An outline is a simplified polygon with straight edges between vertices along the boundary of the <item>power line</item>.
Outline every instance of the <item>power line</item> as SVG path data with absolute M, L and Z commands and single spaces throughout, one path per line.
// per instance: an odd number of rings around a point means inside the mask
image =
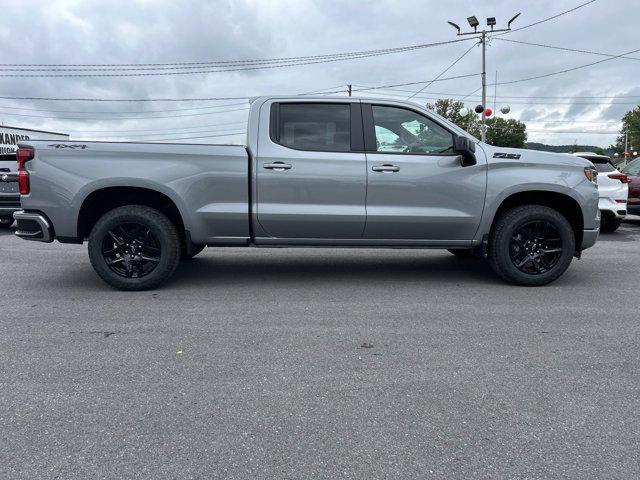
M 576 49 L 572 48 L 549 45 L 537 43 L 521 41 L 511 39 L 503 38 L 497 38 L 497 40 L 502 41 L 519 44 L 542 47 L 546 48 L 559 50 L 572 52 L 589 54 L 608 57 L 613 58 L 619 58 L 633 60 L 640 60 L 640 58 L 636 57 L 629 57 L 622 55 L 618 55 L 610 54 L 588 50 Z
M 202 107 L 195 107 L 175 109 L 126 111 L 85 111 L 61 110 L 39 109 L 23 107 L 17 107 L 1 105 L 0 109 L 35 111 L 53 113 L 59 113 L 82 114 L 86 113 L 91 114 L 108 114 L 112 115 L 127 114 L 150 113 L 154 113 L 176 112 L 183 111 L 202 110 L 235 106 L 246 105 L 248 102 L 242 102 L 240 103 L 236 103 L 217 105 Z
M 575 99 L 584 98 L 608 99 L 621 98 L 640 98 L 640 95 L 624 95 L 602 96 L 574 96 L 562 95 L 552 96 L 530 95 L 497 95 L 497 98 L 503 99 L 522 98 L 530 98 L 534 99 L 543 98 L 553 98 L 568 99 L 577 98 Z M 423 94 L 436 95 L 450 97 L 469 96 L 458 93 L 433 92 L 423 92 Z M 410 92 L 412 91 L 395 88 L 388 88 L 386 89 L 402 92 Z M 353 85 L 358 87 L 375 88 L 368 85 Z
M 165 131 L 163 132 L 155 133 L 133 134 L 123 134 L 101 135 L 91 135 L 92 138 L 127 138 L 144 137 L 165 136 L 172 133 Z M 207 129 L 195 131 L 179 132 L 175 132 L 175 134 L 182 134 L 186 135 L 191 134 L 203 134 L 208 133 L 215 134 L 219 134 L 223 135 L 238 131 L 239 127 L 240 126 L 236 126 L 232 128 L 220 129 Z
M 175 66 L 195 66 L 199 65 L 203 68 L 213 65 L 245 64 L 264 63 L 269 62 L 276 63 L 302 61 L 340 57 L 348 57 L 356 55 L 385 54 L 400 51 L 419 49 L 455 43 L 468 40 L 469 39 L 461 39 L 453 41 L 445 41 L 381 49 L 357 51 L 307 56 L 284 57 L 263 59 L 235 60 L 210 61 L 206 62 L 183 62 L 161 63 L 136 63 L 114 64 L 5 64 L 0 64 L 0 67 L 99 67 L 103 68 L 112 67 L 152 67 Z
M 415 85 L 432 82 L 439 82 L 457 79 L 466 78 L 472 77 L 480 75 L 480 73 L 475 73 L 469 74 L 455 76 L 422 81 L 401 83 L 397 84 L 376 86 L 377 87 L 370 87 L 355 89 L 351 90 L 354 92 L 361 91 L 367 91 L 381 89 L 389 87 L 397 87 L 402 86 Z
M 529 28 L 555 19 L 575 11 L 586 6 L 595 2 L 597 0 L 591 0 L 584 3 L 578 5 L 570 9 L 559 13 L 550 17 L 545 18 L 533 23 L 505 32 L 494 35 L 494 37 L 500 36 Z
M 640 49 L 636 49 L 625 53 L 601 60 L 562 70 L 541 75 L 534 76 L 510 81 L 502 82 L 498 82 L 497 85 L 505 85 L 519 83 L 537 79 L 545 78 L 577 70 L 596 65 L 602 63 L 634 53 L 639 52 Z
M 118 133 L 141 132 L 173 131 L 180 130 L 190 130 L 203 128 L 224 126 L 235 125 L 245 125 L 248 123 L 245 121 L 240 121 L 238 122 L 231 122 L 212 124 L 200 125 L 189 127 L 176 127 L 166 128 L 144 129 L 115 130 L 67 130 L 68 132 L 73 133 Z M 183 132 L 186 133 L 193 133 L 191 132 Z
M 468 54 L 477 45 L 474 44 L 452 63 L 438 74 L 434 79 L 425 85 L 419 90 L 408 97 L 407 96 L 407 101 L 420 93 L 431 85 L 439 78 L 452 68 Z
M 559 102 L 555 101 L 541 102 L 529 102 L 509 101 L 510 104 L 517 105 L 608 105 L 637 105 L 639 102 Z M 417 95 L 414 98 L 425 100 L 435 100 L 446 99 L 446 97 L 440 97 L 430 96 L 426 93 Z M 382 92 L 377 92 L 383 95 L 397 97 L 402 97 L 406 98 L 405 95 L 397 93 L 390 93 L 382 91 Z M 468 103 L 482 101 L 478 99 L 473 99 L 465 100 L 472 94 L 469 94 L 458 100 Z M 405 90 L 393 89 L 394 92 L 398 92 L 403 91 L 408 93 L 410 90 Z M 387 90 L 385 89 L 378 89 L 381 90 Z
M 297 66 L 327 63 L 379 56 L 408 51 L 445 45 L 470 40 L 468 39 L 459 39 L 448 41 L 440 42 L 409 47 L 402 47 L 379 52 L 373 51 L 346 56 L 339 56 L 327 58 L 321 58 L 313 60 L 288 62 L 273 64 L 256 64 L 253 66 L 243 66 L 230 68 L 202 69 L 198 70 L 162 72 L 155 71 L 151 72 L 137 73 L 40 73 L 36 74 L 16 73 L 1 73 L 0 77 L 41 78 L 82 77 L 139 77 L 181 75 L 230 72 L 282 68 L 292 66 Z M 105 71 L 122 71 L 127 69 L 101 69 Z M 174 69 L 188 67 L 166 67 Z M 66 71 L 66 70 L 53 70 L 53 72 Z M 146 70 L 137 68 L 129 70 Z M 73 71 L 72 68 L 67 71 Z
M 185 117 L 189 117 L 227 113 L 243 111 L 249 110 L 248 106 L 247 108 L 226 110 L 199 113 L 158 116 L 127 117 L 106 118 L 86 117 L 54 117 L 43 115 L 34 115 L 22 114 L 7 112 L 0 112 L 0 115 L 34 118 L 40 118 L 58 120 L 88 120 L 111 121 L 151 119 L 165 119 Z
M 227 136 L 246 135 L 246 131 L 241 132 L 237 132 L 221 134 L 210 135 L 202 136 L 190 137 L 170 138 L 152 139 L 149 141 L 156 142 L 166 141 L 189 140 L 195 139 L 212 138 L 223 137 Z M 137 142 L 143 142 L 146 140 L 142 139 Z M 83 141 L 83 139 L 78 139 L 75 141 Z

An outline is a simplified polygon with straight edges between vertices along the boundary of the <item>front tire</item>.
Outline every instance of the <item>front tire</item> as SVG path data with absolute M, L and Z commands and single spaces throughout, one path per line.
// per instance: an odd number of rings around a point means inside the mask
M 8 229 L 13 225 L 14 221 L 13 217 L 3 216 L 1 217 L 0 218 L 0 229 Z
M 113 287 L 121 290 L 134 291 L 152 289 L 167 281 L 174 273 L 180 261 L 180 237 L 174 224 L 162 213 L 149 207 L 137 205 L 128 205 L 111 210 L 99 219 L 90 233 L 88 247 L 91 264 L 98 275 L 107 283 Z
M 518 285 L 537 286 L 549 284 L 561 276 L 569 267 L 575 251 L 575 237 L 572 227 L 564 216 L 557 211 L 548 207 L 537 205 L 527 205 L 514 208 L 503 214 L 496 222 L 490 236 L 488 257 L 491 266 L 495 273 L 507 282 Z

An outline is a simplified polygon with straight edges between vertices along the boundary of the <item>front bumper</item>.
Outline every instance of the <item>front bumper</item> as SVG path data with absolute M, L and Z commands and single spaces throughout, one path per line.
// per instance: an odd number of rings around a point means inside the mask
M 581 248 L 581 251 L 594 246 L 597 241 L 599 235 L 600 229 L 588 230 L 584 229 L 583 232 Z
M 19 237 L 28 240 L 49 243 L 53 242 L 54 236 L 54 231 L 48 219 L 42 214 L 35 212 L 27 212 L 20 210 L 12 214 L 17 223 L 17 231 L 14 233 Z
M 602 196 L 599 200 L 599 208 L 602 213 L 607 212 L 608 214 L 621 219 L 625 217 L 627 213 L 627 205 L 626 198 L 624 202 L 617 202 L 615 198 L 602 198 Z

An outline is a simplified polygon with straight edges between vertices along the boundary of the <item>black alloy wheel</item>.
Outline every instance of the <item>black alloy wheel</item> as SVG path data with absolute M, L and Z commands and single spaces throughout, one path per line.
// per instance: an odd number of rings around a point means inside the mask
M 165 215 L 159 211 L 144 205 L 126 205 L 114 209 L 104 214 L 93 227 L 89 236 L 88 247 L 89 258 L 95 271 L 106 283 L 120 290 L 137 291 L 155 288 L 168 280 L 174 273 L 180 261 L 181 246 L 180 235 L 174 223 Z
M 553 269 L 559 261 L 563 253 L 562 240 L 557 229 L 549 222 L 542 219 L 526 223 L 515 230 L 511 238 L 509 249 L 511 261 L 518 270 L 529 275 L 541 275 Z
M 124 278 L 142 278 L 148 275 L 156 268 L 160 261 L 162 253 L 160 243 L 152 233 L 150 227 L 137 223 L 123 223 L 109 230 L 104 237 L 102 244 L 102 254 L 105 262 L 111 271 Z
M 530 204 L 516 207 L 502 213 L 496 218 L 489 237 L 487 257 L 494 272 L 508 282 L 516 285 L 539 286 L 548 284 L 559 278 L 568 268 L 576 251 L 576 240 L 574 230 L 568 219 L 559 211 L 543 205 Z

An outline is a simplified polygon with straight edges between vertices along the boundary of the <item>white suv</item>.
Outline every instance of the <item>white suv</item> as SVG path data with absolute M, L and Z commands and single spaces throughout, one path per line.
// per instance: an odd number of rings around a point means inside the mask
M 592 162 L 598 172 L 597 180 L 599 195 L 599 208 L 601 212 L 601 232 L 607 233 L 616 231 L 627 214 L 628 186 L 629 181 L 627 176 L 616 169 L 611 161 L 610 157 L 590 152 L 577 152 L 573 155 L 584 158 Z

